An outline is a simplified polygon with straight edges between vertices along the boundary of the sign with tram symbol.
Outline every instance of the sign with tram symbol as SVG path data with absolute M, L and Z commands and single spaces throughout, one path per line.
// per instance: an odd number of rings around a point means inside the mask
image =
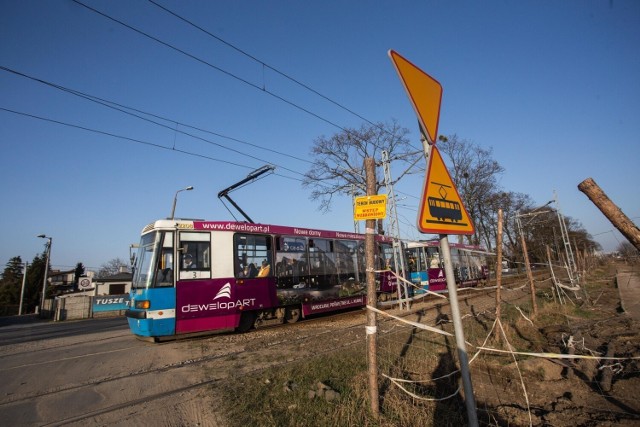
M 444 234 L 458 234 L 467 235 L 474 234 L 474 225 L 470 218 L 439 152 L 435 144 L 431 150 L 418 217 L 418 230 L 423 233 Z

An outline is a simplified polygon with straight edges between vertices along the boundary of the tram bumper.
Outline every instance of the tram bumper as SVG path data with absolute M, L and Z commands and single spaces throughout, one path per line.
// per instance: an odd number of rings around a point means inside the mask
M 133 319 L 146 319 L 147 317 L 147 312 L 142 310 L 137 310 L 127 309 L 125 312 L 125 317 Z

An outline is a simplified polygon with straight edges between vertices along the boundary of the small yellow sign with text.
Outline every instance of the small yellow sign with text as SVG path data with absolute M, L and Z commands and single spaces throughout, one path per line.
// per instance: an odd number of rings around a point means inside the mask
M 382 219 L 386 218 L 387 204 L 387 197 L 386 193 L 381 195 L 377 195 L 356 197 L 354 208 L 354 220 Z

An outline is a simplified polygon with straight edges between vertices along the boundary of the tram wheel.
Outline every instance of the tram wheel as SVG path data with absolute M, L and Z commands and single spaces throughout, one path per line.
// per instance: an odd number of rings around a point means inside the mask
M 285 312 L 285 319 L 286 323 L 295 323 L 300 319 L 301 315 L 301 310 L 300 306 L 295 306 L 291 307 L 286 307 Z
M 256 314 L 253 312 L 242 312 L 238 327 L 234 330 L 240 333 L 244 333 L 250 330 L 254 326 L 256 319 Z

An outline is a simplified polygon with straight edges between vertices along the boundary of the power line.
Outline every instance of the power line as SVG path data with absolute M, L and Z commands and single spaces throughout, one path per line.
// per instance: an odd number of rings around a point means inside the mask
M 14 110 L 2 107 L 0 107 L 0 111 L 3 111 L 39 120 L 86 131 L 103 135 L 115 138 L 164 150 L 176 152 L 187 155 L 227 164 L 234 166 L 250 169 L 254 169 L 254 167 L 212 157 L 184 150 L 178 149 L 174 147 L 168 147 L 158 144 L 109 132 L 90 128 L 75 124 L 68 123 L 53 119 Z M 275 175 L 298 181 L 303 181 L 300 179 L 275 173 Z
M 194 55 L 187 52 L 171 44 L 149 34 L 111 16 L 87 5 L 78 0 L 71 0 L 75 3 L 103 17 L 129 29 L 162 45 L 214 69 L 251 87 L 269 95 L 305 113 L 341 130 L 359 140 L 359 136 L 348 129 L 278 94 L 267 89 L 263 82 L 263 86 L 261 87 L 235 74 Z M 365 121 L 371 125 L 392 136 L 394 136 L 381 125 L 374 123 L 348 108 L 324 95 L 307 85 L 249 54 L 243 50 L 217 36 L 170 10 L 150 0 L 149 1 L 153 4 L 166 12 L 221 42 L 256 62 L 304 88 L 346 111 Z
M 362 116 L 354 111 L 305 84 L 248 53 L 242 49 L 201 27 L 196 24 L 153 0 L 149 0 L 147 1 L 178 19 L 215 39 L 245 56 L 278 74 L 283 77 L 318 96 L 345 111 L 386 132 L 386 130 Z
M 62 86 L 37 78 L 28 75 L 0 65 L 0 70 L 6 71 L 14 74 L 43 84 L 84 99 L 115 110 L 170 130 L 176 133 L 180 133 L 185 135 L 239 154 L 261 161 L 262 159 L 198 136 L 150 119 L 131 112 L 132 111 L 156 118 L 192 129 L 207 133 L 264 150 L 270 152 L 312 164 L 309 160 L 303 159 L 268 148 L 210 131 L 177 121 L 127 106 L 92 95 Z M 304 174 L 285 167 L 278 165 L 278 167 L 296 174 L 304 176 Z
M 285 103 L 343 131 L 350 134 L 349 130 L 328 119 L 321 116 L 277 94 L 259 86 L 226 70 L 172 45 L 119 20 L 108 15 L 83 3 L 78 0 L 71 0 L 75 3 L 105 18 L 125 27 L 166 47 L 182 54 L 192 59 L 216 70 L 245 84 L 261 91 Z

